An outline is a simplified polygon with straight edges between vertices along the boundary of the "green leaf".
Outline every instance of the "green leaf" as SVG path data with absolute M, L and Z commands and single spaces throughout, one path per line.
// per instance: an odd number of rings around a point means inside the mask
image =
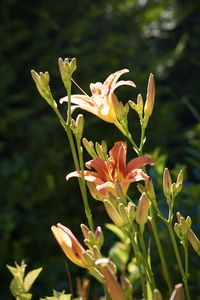
M 36 279 L 39 275 L 42 270 L 42 268 L 37 268 L 39 269 L 35 269 L 29 272 L 26 276 L 24 280 L 24 289 L 27 293 L 29 291 L 33 284 Z

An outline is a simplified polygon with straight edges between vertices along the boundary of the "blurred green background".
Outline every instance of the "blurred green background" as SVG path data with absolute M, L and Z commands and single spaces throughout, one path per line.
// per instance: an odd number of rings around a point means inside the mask
M 12 264 L 14 260 L 19 262 L 24 258 L 31 268 L 43 266 L 44 270 L 37 281 L 35 295 L 50 295 L 53 287 L 59 290 L 69 288 L 66 270 L 63 264 L 65 260 L 50 231 L 50 226 L 58 221 L 68 226 L 80 236 L 79 223 L 86 222 L 76 179 L 65 182 L 65 175 L 74 169 L 69 148 L 65 134 L 54 114 L 37 92 L 29 70 L 49 71 L 51 76 L 51 87 L 56 100 L 66 95 L 60 78 L 57 65 L 58 57 L 77 57 L 78 69 L 73 78 L 89 93 L 89 82 L 104 81 L 109 74 L 123 68 L 128 68 L 131 72 L 123 78 L 132 79 L 138 86 L 135 90 L 123 87 L 116 92 L 121 100 L 135 100 L 138 93 L 142 92 L 145 97 L 148 76 L 150 72 L 154 73 L 157 87 L 155 109 L 148 131 L 148 138 L 145 151 L 159 153 L 160 163 L 156 171 L 152 171 L 152 176 L 157 184 L 158 192 L 160 182 L 161 170 L 165 161 L 170 169 L 177 170 L 182 167 L 185 173 L 185 182 L 183 192 L 179 200 L 178 208 L 183 214 L 192 216 L 194 230 L 199 236 L 200 212 L 200 103 L 199 99 L 200 89 L 199 77 L 200 71 L 200 1 L 172 0 L 106 0 L 68 0 L 63 1 L 45 0 L 2 0 L 0 4 L 1 25 L 0 30 L 1 43 L 0 50 L 0 109 L 1 113 L 0 124 L 0 152 L 1 156 L 0 167 L 0 234 L 1 238 L 0 249 L 0 297 L 5 300 L 12 298 L 8 290 L 10 276 L 4 264 Z M 105 139 L 111 148 L 114 141 L 122 138 L 119 132 L 113 135 L 114 127 L 101 121 L 95 117 L 85 113 L 86 118 L 85 137 L 97 141 Z M 199 261 L 191 249 L 191 273 L 195 276 L 191 279 L 192 299 L 198 299 L 200 278 Z M 91 201 L 96 225 L 102 225 L 107 220 L 99 203 Z M 137 139 L 138 120 L 135 114 L 131 111 L 130 126 Z M 72 278 L 77 273 L 77 269 L 69 263 Z M 168 264 L 173 266 L 173 259 L 170 253 Z M 109 247 L 108 241 L 104 253 Z M 66 113 L 62 106 L 61 111 Z

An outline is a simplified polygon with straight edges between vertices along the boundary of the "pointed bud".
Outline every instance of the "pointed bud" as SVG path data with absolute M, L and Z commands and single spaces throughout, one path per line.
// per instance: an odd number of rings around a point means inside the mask
M 144 227 L 144 226 L 148 219 L 148 213 L 150 205 L 150 202 L 145 193 L 143 193 L 140 198 L 139 201 L 136 211 L 136 221 L 140 226 L 141 224 L 141 228 Z
M 96 158 L 97 156 L 97 155 L 94 149 L 94 143 L 92 141 L 88 141 L 85 137 L 84 139 L 83 137 L 82 142 L 85 148 L 92 158 Z
M 195 234 L 192 230 L 193 229 L 190 229 L 187 236 L 188 240 L 192 246 L 194 250 L 198 253 L 199 256 L 200 254 L 200 242 L 196 235 Z
M 181 232 L 180 225 L 177 223 L 175 223 L 174 226 L 174 230 L 179 239 L 181 240 L 182 236 L 181 237 Z
M 102 257 L 102 255 L 99 249 L 96 245 L 94 245 L 92 251 L 93 249 L 93 255 L 94 253 L 95 260 L 103 258 Z
M 146 184 L 146 193 L 149 199 L 154 206 L 155 207 L 157 207 L 157 203 L 154 187 L 151 179 L 149 179 Z
M 83 131 L 84 127 L 84 116 L 81 114 L 79 114 L 76 119 L 77 132 L 80 139 L 82 138 Z
M 31 70 L 31 74 L 33 79 L 40 94 L 48 103 L 51 106 L 57 107 L 57 105 L 54 99 L 53 98 L 51 91 L 49 86 L 50 76 L 48 72 L 42 73 L 44 72 L 40 72 L 39 74 L 33 70 Z
M 167 199 L 171 196 L 171 189 L 172 183 L 171 176 L 169 172 L 168 168 L 166 168 L 164 169 L 163 178 L 163 190 L 164 194 Z
M 127 210 L 124 206 L 123 203 L 120 203 L 118 207 L 119 214 L 122 219 L 124 223 L 124 225 L 127 225 L 129 222 Z
M 147 90 L 146 100 L 144 108 L 144 121 L 145 119 L 147 124 L 148 120 L 152 113 L 154 105 L 155 95 L 155 83 L 153 74 L 151 73 L 149 77 L 148 83 Z
M 158 289 L 154 289 L 153 294 L 153 300 L 162 300 L 162 296 L 159 290 Z
M 183 286 L 182 284 L 178 284 L 174 286 L 176 287 L 175 288 L 170 298 L 170 300 L 184 300 L 185 298 Z
M 88 239 L 89 228 L 84 224 L 82 224 L 80 225 L 81 229 L 81 230 L 85 239 Z
M 64 60 L 61 58 L 59 58 L 58 61 L 59 68 L 62 80 L 66 89 L 69 87 L 69 83 L 70 83 L 73 72 L 76 70 L 76 60 L 75 58 L 69 59 L 70 58 L 65 58 Z
M 123 220 L 115 208 L 110 201 L 106 200 L 104 200 L 104 204 L 107 212 L 109 216 L 115 225 L 119 227 L 122 227 L 124 224 Z
M 101 247 L 104 243 L 104 235 L 102 230 L 100 226 L 98 226 L 95 231 L 95 245 L 97 245 L 100 249 Z
M 136 205 L 134 203 L 130 202 L 129 202 L 127 206 L 128 217 L 129 217 L 130 222 L 131 222 L 135 219 L 136 209 Z
M 138 189 L 141 194 L 144 193 L 146 192 L 144 191 L 146 191 L 144 186 L 142 184 L 138 183 L 137 186 Z
M 95 259 L 94 260 L 94 256 L 92 252 L 93 251 L 87 250 L 82 254 L 84 261 L 85 259 L 85 262 L 88 267 L 89 268 L 94 265 Z

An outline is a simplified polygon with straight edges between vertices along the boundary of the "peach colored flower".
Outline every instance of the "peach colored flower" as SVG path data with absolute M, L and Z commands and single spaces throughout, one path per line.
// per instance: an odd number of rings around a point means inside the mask
M 86 163 L 87 168 L 89 169 L 93 168 L 96 171 L 84 170 L 84 177 L 88 184 L 88 186 L 92 195 L 95 199 L 100 200 L 107 198 L 111 192 L 115 197 L 120 196 L 119 189 L 125 196 L 129 187 L 130 183 L 142 180 L 146 180 L 150 177 L 142 171 L 142 167 L 148 164 L 152 164 L 152 160 L 147 157 L 140 157 L 132 159 L 127 165 L 126 162 L 127 146 L 126 142 L 118 141 L 110 151 L 108 160 L 104 160 L 100 158 L 95 158 L 91 160 Z M 72 177 L 82 177 L 82 171 L 74 171 L 67 175 L 66 178 L 67 180 Z
M 110 75 L 103 83 L 99 82 L 90 84 L 90 88 L 92 95 L 90 96 L 80 94 L 72 95 L 71 98 L 72 107 L 72 111 L 78 107 L 94 114 L 105 121 L 111 123 L 115 124 L 125 135 L 126 133 L 123 127 L 120 123 L 119 119 L 126 111 L 126 110 L 122 103 L 118 101 L 117 97 L 114 93 L 114 90 L 118 87 L 124 85 L 128 85 L 134 87 L 136 86 L 131 80 L 125 81 L 118 81 L 119 77 L 123 74 L 130 71 L 127 69 L 122 69 Z M 60 103 L 68 102 L 68 97 L 65 97 L 60 100 Z
M 76 238 L 71 231 L 71 230 L 59 223 L 58 222 L 57 226 L 52 226 L 51 229 L 57 241 L 65 254 L 73 263 L 81 267 L 86 268 L 87 268 L 87 265 L 84 259 L 82 254 L 86 251 L 85 250 Z

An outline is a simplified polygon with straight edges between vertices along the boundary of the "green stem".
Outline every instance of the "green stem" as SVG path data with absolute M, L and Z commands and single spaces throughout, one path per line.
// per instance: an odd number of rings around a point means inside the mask
M 153 274 L 151 268 L 151 266 L 149 265 L 147 253 L 144 239 L 142 232 L 138 232 L 138 235 L 142 251 L 143 256 L 144 264 L 146 268 L 148 273 L 149 283 L 151 287 L 152 293 L 153 291 L 156 287 L 156 286 Z
M 77 155 L 75 146 L 71 130 L 69 126 L 70 125 L 67 125 L 62 116 L 56 107 L 53 107 L 54 110 L 59 119 L 62 126 L 66 132 L 68 137 L 69 142 L 72 153 L 72 155 L 75 167 L 76 170 L 80 170 L 81 168 L 79 164 L 78 156 Z M 85 183 L 83 184 L 84 177 L 83 179 L 81 179 L 79 178 L 78 180 L 82 196 L 84 204 L 86 215 L 90 229 L 91 229 L 93 232 L 94 228 L 92 220 L 92 216 L 90 208 L 87 200 L 86 199 L 87 195 L 86 194 L 86 190 Z M 83 162 L 82 164 L 82 170 L 83 168 Z M 80 160 L 80 156 L 79 154 L 79 158 Z
M 189 274 L 185 274 L 182 263 L 180 255 L 177 244 L 174 232 L 172 226 L 172 221 L 168 222 L 167 221 L 167 226 L 172 242 L 176 257 L 178 265 L 181 275 L 184 284 L 187 300 L 189 300 L 191 299 L 190 295 L 189 290 L 187 279 L 187 275 Z
M 185 280 L 187 284 L 187 282 L 189 277 L 189 273 L 188 258 L 188 243 L 186 238 L 183 242 L 184 251 L 185 255 L 185 273 L 184 282 Z M 189 289 L 185 289 L 186 291 L 186 295 L 188 300 L 190 300 L 191 299 L 189 291 Z
M 140 119 L 141 129 L 141 136 L 140 141 L 139 152 L 139 156 L 141 156 L 142 155 L 144 143 L 145 131 L 146 128 L 144 128 L 142 119 Z
M 169 275 L 165 258 L 163 249 L 161 244 L 159 235 L 157 227 L 155 220 L 155 217 L 153 208 L 151 205 L 150 210 L 150 217 L 151 217 L 150 221 L 151 223 L 154 236 L 158 251 L 162 267 L 163 273 L 165 279 L 170 292 L 171 294 L 173 289 L 171 280 Z
M 82 174 L 81 178 L 82 194 L 85 210 L 85 212 L 88 222 L 90 229 L 90 230 L 94 232 L 94 227 L 91 210 L 90 209 L 88 201 L 86 185 L 84 177 L 84 163 L 83 159 L 82 148 L 80 140 L 80 138 L 76 136 L 76 138 L 78 153 L 79 159 L 81 172 Z

